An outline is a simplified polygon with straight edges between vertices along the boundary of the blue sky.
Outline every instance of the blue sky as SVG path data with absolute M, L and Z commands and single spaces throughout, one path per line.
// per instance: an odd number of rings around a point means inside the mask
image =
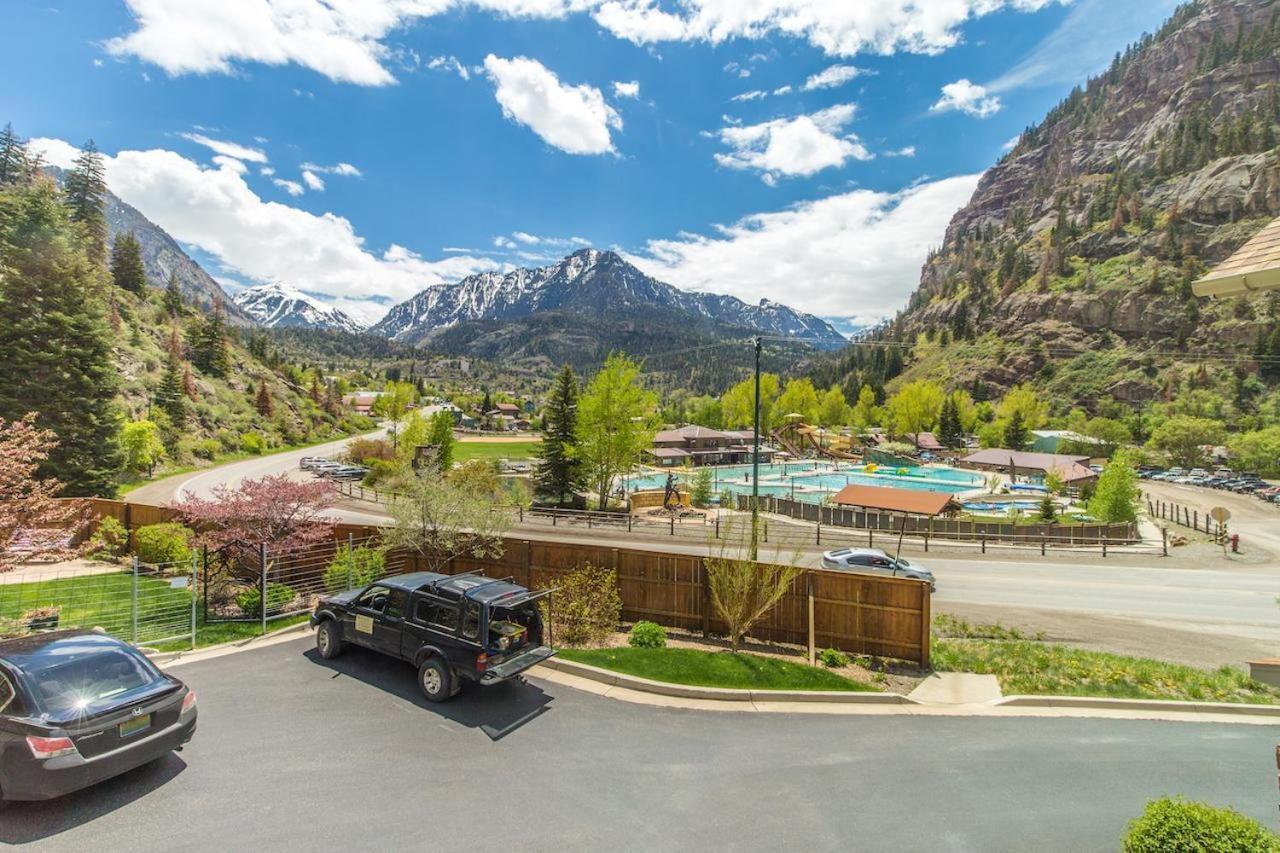
M 1141 32 L 1155 28 L 1173 8 L 1171 0 L 1119 4 L 1102 0 L 763 0 L 751 5 L 722 0 L 334 0 L 8 0 L 0 14 L 0 115 L 59 163 L 89 136 L 107 153 L 112 188 L 182 242 L 228 287 L 279 279 L 370 320 L 423 287 L 483 269 L 544 264 L 582 245 L 619 249 L 647 271 L 678 286 L 777 300 L 852 325 L 896 311 L 916 284 L 922 257 L 1010 139 Z

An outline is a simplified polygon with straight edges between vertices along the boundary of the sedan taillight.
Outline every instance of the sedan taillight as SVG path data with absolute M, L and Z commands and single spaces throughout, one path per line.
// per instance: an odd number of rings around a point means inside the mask
M 33 736 L 27 736 L 26 740 L 33 755 L 36 759 L 49 759 L 77 753 L 77 749 L 71 739 L 66 737 L 49 738 Z
M 183 715 L 195 710 L 197 702 L 196 698 L 196 694 L 194 690 L 190 690 L 184 698 L 180 713 Z

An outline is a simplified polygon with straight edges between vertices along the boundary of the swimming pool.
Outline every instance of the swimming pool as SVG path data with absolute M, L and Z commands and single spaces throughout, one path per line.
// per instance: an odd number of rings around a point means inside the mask
M 985 485 L 985 477 L 981 474 L 940 466 L 917 466 L 893 467 L 818 461 L 760 464 L 759 494 L 793 498 L 806 502 L 819 503 L 848 485 L 867 485 L 954 494 L 980 488 Z M 713 493 L 751 494 L 752 489 L 750 465 L 710 467 Z M 626 491 L 663 489 L 669 474 L 662 470 L 624 478 L 623 487 Z M 683 487 L 688 488 L 697 470 L 679 469 L 670 472 Z

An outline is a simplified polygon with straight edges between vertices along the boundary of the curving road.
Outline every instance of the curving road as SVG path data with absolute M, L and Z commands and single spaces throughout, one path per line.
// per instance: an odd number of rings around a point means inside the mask
M 1180 794 L 1235 808 L 1274 825 L 1276 802 L 1274 751 L 1280 727 L 1138 721 L 797 715 L 686 711 L 628 704 L 536 680 L 466 691 L 453 702 L 433 707 L 418 695 L 411 667 L 359 650 L 327 663 L 314 655 L 309 638 L 178 667 L 175 672 L 199 692 L 200 730 L 185 752 L 61 801 L 14 805 L 0 822 L 0 842 L 55 851 L 112 850 L 284 850 L 447 849 L 562 851 L 589 850 L 737 850 L 1114 851 L 1126 825 L 1153 796 Z

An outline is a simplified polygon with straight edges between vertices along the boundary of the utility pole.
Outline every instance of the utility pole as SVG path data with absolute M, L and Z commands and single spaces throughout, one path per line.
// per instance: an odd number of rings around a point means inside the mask
M 758 484 L 760 439 L 761 401 L 761 372 L 760 365 L 762 345 L 762 337 L 756 336 L 754 344 L 755 361 L 754 378 L 754 413 L 752 475 L 751 533 L 750 556 L 753 561 L 758 560 L 758 540 L 759 518 L 758 506 L 759 494 Z

